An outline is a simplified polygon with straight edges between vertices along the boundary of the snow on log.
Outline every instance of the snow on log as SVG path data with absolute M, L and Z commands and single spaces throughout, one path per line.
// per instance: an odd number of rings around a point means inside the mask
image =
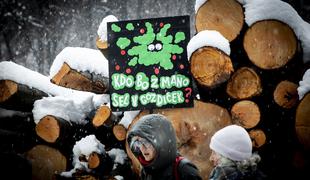
M 265 131 L 263 131 L 260 129 L 253 129 L 249 131 L 249 135 L 252 141 L 252 143 L 253 147 L 258 148 L 259 148 L 265 144 L 266 142 L 266 136 L 264 132 Z
M 244 22 L 244 16 L 242 6 L 235 0 L 205 0 L 204 3 L 198 3 L 201 5 L 197 5 L 197 0 L 196 3 L 196 12 L 195 23 L 197 32 L 204 30 L 215 30 L 220 32 L 226 38 L 231 42 L 233 40 L 238 36 L 243 26 Z
M 60 152 L 58 150 L 48 146 L 44 145 L 36 145 L 36 146 L 32 148 L 32 149 L 25 153 L 27 159 L 31 162 L 32 166 L 32 179 L 40 179 L 51 180 L 55 179 L 57 173 L 66 170 L 67 162 L 67 160 L 65 156 Z
M 310 69 L 308 69 L 304 74 L 302 79 L 303 80 L 299 81 L 299 87 L 297 88 L 299 99 L 300 101 L 304 96 L 304 95 L 308 93 L 310 90 Z
M 310 106 L 309 107 L 310 101 L 310 93 L 307 93 L 303 98 L 299 104 L 296 111 L 295 126 L 296 134 L 299 141 L 305 148 L 309 150 L 310 148 Z
M 176 132 L 178 149 L 181 154 L 193 162 L 199 169 L 203 179 L 207 179 L 213 167 L 213 166 L 209 160 L 211 153 L 209 146 L 210 139 L 213 134 L 218 130 L 230 124 L 231 124 L 231 118 L 227 110 L 217 105 L 209 103 L 205 103 L 200 101 L 194 100 L 194 108 L 184 108 L 166 109 L 162 109 L 154 110 L 153 114 L 161 114 L 167 117 L 171 121 Z M 126 148 L 128 156 L 132 160 L 133 166 L 133 170 L 138 173 L 141 166 L 138 161 L 132 153 L 126 141 Z M 135 119 L 132 123 L 133 125 L 137 120 L 144 115 L 149 114 L 149 111 L 145 110 L 140 113 Z
M 301 41 L 303 52 L 303 59 L 304 63 L 310 62 L 310 24 L 306 22 L 301 18 L 293 7 L 289 4 L 283 1 L 279 0 L 254 0 L 248 1 L 243 2 L 245 10 L 245 21 L 250 28 L 255 23 L 260 21 L 265 22 L 265 20 L 277 20 L 285 24 L 273 23 L 276 21 L 270 21 L 277 29 L 272 30 L 269 22 L 265 23 L 270 27 L 266 27 L 266 30 L 269 29 L 269 32 L 264 33 L 260 32 L 261 35 L 265 34 L 265 37 L 260 36 L 256 36 L 258 43 L 266 38 L 269 38 L 274 41 L 277 40 L 278 44 L 270 43 L 273 47 L 269 47 L 269 43 L 261 42 L 268 46 L 261 47 L 261 48 L 274 49 L 285 53 L 280 57 L 280 55 L 273 51 L 269 52 L 273 53 L 279 57 L 274 56 L 277 60 L 289 58 L 291 57 L 284 57 L 289 53 L 284 51 L 291 51 L 294 49 L 292 47 L 284 46 L 279 43 L 284 41 L 285 45 L 293 45 L 296 37 Z M 291 37 L 283 37 L 283 39 L 277 39 L 282 33 Z M 269 56 L 266 52 L 261 52 L 263 50 L 258 47 L 262 57 L 267 54 Z M 291 28 L 296 36 L 292 37 Z M 276 35 L 277 38 L 273 37 L 266 37 L 272 35 Z M 274 62 L 274 67 L 278 66 L 275 60 Z M 293 42 L 286 42 L 283 40 L 290 40 Z M 262 26 L 261 24 L 257 26 Z M 251 45 L 249 43 L 249 48 Z M 282 50 L 281 48 L 286 48 Z M 278 63 L 283 63 L 283 61 Z M 288 26 L 283 25 L 287 24 Z
M 57 55 L 50 69 L 50 77 L 52 82 L 56 84 L 61 86 L 83 91 L 88 91 L 100 94 L 107 92 L 109 83 L 108 82 L 108 62 L 106 58 L 101 54 L 99 50 L 90 49 L 86 48 L 74 47 L 66 47 Z
M 226 91 L 228 95 L 236 99 L 246 99 L 252 97 L 261 93 L 262 91 L 261 82 L 260 78 L 254 70 L 250 68 L 246 67 L 241 67 L 243 68 L 238 69 L 232 76 L 230 80 L 228 81 Z
M 276 69 L 282 67 L 288 63 L 292 59 L 295 54 L 297 50 L 297 40 L 294 32 L 289 26 L 284 23 L 278 21 L 272 20 L 264 20 L 251 25 L 249 29 L 245 33 L 243 44 L 245 50 L 251 62 L 252 62 L 258 67 L 264 69 Z
M 209 88 L 213 88 L 226 81 L 229 79 L 230 75 L 233 71 L 233 66 L 231 60 L 229 56 L 230 52 L 229 42 L 217 31 L 209 31 L 205 30 L 200 32 L 191 39 L 187 46 L 188 58 L 190 62 L 191 67 L 191 71 L 194 78 L 201 86 Z
M 297 104 L 298 100 L 298 95 L 297 88 L 298 88 L 297 84 L 294 83 L 286 80 L 282 81 L 277 85 L 277 86 L 273 94 L 274 99 L 276 103 L 280 106 L 284 108 L 291 108 Z
M 243 100 L 236 103 L 232 106 L 231 111 L 232 120 L 233 124 L 236 124 L 245 128 L 248 129 L 255 127 L 259 122 L 260 120 L 260 111 L 258 106 L 255 102 L 247 100 Z

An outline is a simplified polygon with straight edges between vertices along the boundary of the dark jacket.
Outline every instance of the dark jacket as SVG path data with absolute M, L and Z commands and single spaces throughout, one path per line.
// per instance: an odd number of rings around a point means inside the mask
M 243 171 L 238 170 L 237 166 L 216 166 L 212 171 L 209 177 L 209 180 L 260 180 L 267 179 L 266 177 L 261 171 L 257 170 L 252 170 L 250 169 Z
M 171 124 L 164 116 L 160 115 L 151 114 L 143 117 L 133 126 L 128 134 L 127 140 L 129 145 L 133 136 L 139 136 L 148 140 L 154 147 L 156 151 L 156 155 L 154 159 L 150 164 L 144 165 L 141 174 L 141 180 L 174 180 L 174 164 L 177 156 L 176 137 L 174 129 Z M 181 163 L 179 167 L 178 166 L 179 178 L 181 180 L 192 180 L 201 179 L 198 171 L 196 167 L 188 161 L 185 163 Z M 140 154 L 134 153 L 137 158 Z

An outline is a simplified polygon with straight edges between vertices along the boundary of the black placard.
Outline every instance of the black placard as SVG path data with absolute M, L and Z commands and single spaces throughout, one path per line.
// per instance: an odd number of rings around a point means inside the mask
M 109 70 L 110 83 L 111 107 L 113 111 L 123 111 L 149 109 L 187 107 L 193 107 L 192 86 L 192 79 L 189 70 L 189 63 L 187 59 L 187 51 L 186 49 L 190 36 L 189 16 L 171 17 L 125 21 L 111 22 L 108 23 L 108 48 Z

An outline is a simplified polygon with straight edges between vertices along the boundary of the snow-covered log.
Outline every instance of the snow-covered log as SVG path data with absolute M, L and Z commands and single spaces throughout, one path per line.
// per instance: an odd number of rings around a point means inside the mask
M 207 179 L 210 173 L 213 166 L 209 160 L 211 153 L 209 146 L 210 138 L 216 131 L 225 126 L 231 124 L 231 118 L 228 111 L 224 108 L 217 105 L 200 101 L 194 100 L 194 108 L 183 108 L 154 110 L 153 114 L 161 114 L 167 117 L 171 121 L 176 132 L 178 149 L 181 154 L 193 162 L 197 166 L 201 173 L 203 179 Z M 141 166 L 138 161 L 132 153 L 126 142 L 126 148 L 128 156 L 132 160 L 133 166 L 133 170 L 138 172 Z M 144 115 L 149 114 L 148 110 L 143 111 L 137 116 L 129 127 L 129 130 L 133 124 L 138 121 L 140 117 Z
M 271 20 L 264 20 L 256 23 L 249 27 L 244 36 L 243 46 L 251 62 L 260 68 L 265 69 L 276 69 L 281 67 L 285 65 L 292 59 L 295 54 L 297 50 L 297 39 L 293 30 L 286 24 L 279 21 Z
M 257 74 L 252 68 L 246 67 L 242 67 L 236 71 L 232 76 L 230 80 L 228 81 L 226 90 L 227 94 L 236 99 L 245 99 L 250 98 L 259 94 L 262 92 L 262 89 L 260 77 Z
M 239 34 L 243 26 L 244 22 L 244 16 L 242 6 L 235 0 L 197 0 L 195 8 L 196 8 L 196 14 L 195 23 L 197 32 L 204 30 L 215 30 L 220 32 L 224 37 L 230 41 L 234 40 Z

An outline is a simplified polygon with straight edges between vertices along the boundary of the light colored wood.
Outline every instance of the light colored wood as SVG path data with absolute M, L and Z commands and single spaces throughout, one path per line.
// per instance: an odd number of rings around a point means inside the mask
M 247 100 L 243 100 L 234 104 L 231 110 L 232 122 L 247 129 L 253 128 L 254 127 L 259 123 L 260 119 L 260 111 L 258 106 L 255 102 Z
M 284 108 L 291 108 L 297 104 L 298 100 L 298 90 L 297 92 L 298 85 L 292 82 L 285 80 L 286 81 L 281 81 L 277 86 L 273 94 L 274 99 L 276 103 L 280 106 Z
M 223 52 L 218 49 L 211 47 L 204 47 L 195 51 L 192 55 L 190 59 L 191 69 L 192 74 L 195 80 L 201 85 L 208 88 L 213 88 L 228 80 L 229 79 L 232 72 L 234 71 L 232 63 L 230 57 Z
M 14 82 L 9 80 L 0 80 L 0 102 L 5 102 L 7 100 L 18 91 L 18 87 L 17 83 Z
M 252 143 L 253 147 L 258 148 L 260 148 L 262 146 L 266 143 L 266 136 L 264 132 L 260 129 L 252 129 L 251 131 L 250 129 L 249 135 L 252 141 Z
M 103 125 L 104 124 L 108 125 L 109 126 L 113 123 L 111 119 L 112 113 L 111 109 L 107 106 L 103 106 L 105 105 L 101 106 L 100 106 L 98 110 L 97 110 L 95 115 L 93 119 L 92 118 L 92 123 L 94 127 L 99 127 Z
M 67 162 L 67 160 L 65 156 L 60 152 L 58 150 L 48 146 L 44 145 L 37 145 L 27 152 L 26 153 L 26 158 L 31 162 L 32 166 L 32 179 L 35 180 L 55 180 L 55 176 L 56 172 L 58 174 L 66 170 Z
M 194 108 L 186 108 L 164 109 L 158 109 L 153 111 L 154 114 L 161 114 L 167 117 L 171 121 L 174 128 L 176 132 L 178 149 L 181 154 L 193 162 L 198 168 L 202 176 L 202 179 L 207 179 L 213 167 L 213 166 L 209 160 L 210 154 L 211 156 L 211 151 L 209 147 L 210 139 L 215 132 L 220 129 L 230 124 L 231 124 L 231 119 L 229 114 L 227 110 L 217 105 L 209 103 L 205 103 L 200 101 L 194 100 Z M 139 172 L 141 166 L 138 161 L 132 153 L 126 142 L 126 149 L 129 157 L 132 161 L 135 172 Z M 132 122 L 128 129 L 144 115 L 149 114 L 149 111 L 145 110 L 140 113 Z
M 297 50 L 297 40 L 294 31 L 287 25 L 281 22 L 273 20 L 267 20 L 263 21 L 257 22 L 250 27 L 245 33 L 243 45 L 246 52 L 251 62 L 252 62 L 258 67 L 264 69 L 274 69 L 279 68 L 287 64 L 293 57 Z
M 310 93 L 307 93 L 303 98 L 299 104 L 297 108 L 296 114 L 295 125 L 296 134 L 299 141 L 306 149 L 310 150 Z
M 243 67 L 239 69 L 232 75 L 232 77 L 227 84 L 227 86 L 226 91 L 228 95 L 236 99 L 244 99 L 252 97 L 261 93 L 262 91 L 261 82 L 260 78 L 254 70 L 250 68 L 246 67 Z
M 126 139 L 126 136 L 127 130 L 122 124 L 118 124 L 114 126 L 113 127 L 113 133 L 117 140 L 122 141 Z
M 108 44 L 107 41 L 101 41 L 98 36 L 96 40 L 96 45 L 98 49 L 107 49 L 108 48 Z
M 197 32 L 204 30 L 215 30 L 221 33 L 224 37 L 230 41 L 234 40 L 239 34 L 243 26 L 244 22 L 244 15 L 242 7 L 236 0 L 208 0 L 200 7 L 196 15 L 195 22 Z
M 94 152 L 90 154 L 88 158 L 88 166 L 90 169 L 94 169 L 98 167 L 100 163 L 100 156 L 96 153 Z

